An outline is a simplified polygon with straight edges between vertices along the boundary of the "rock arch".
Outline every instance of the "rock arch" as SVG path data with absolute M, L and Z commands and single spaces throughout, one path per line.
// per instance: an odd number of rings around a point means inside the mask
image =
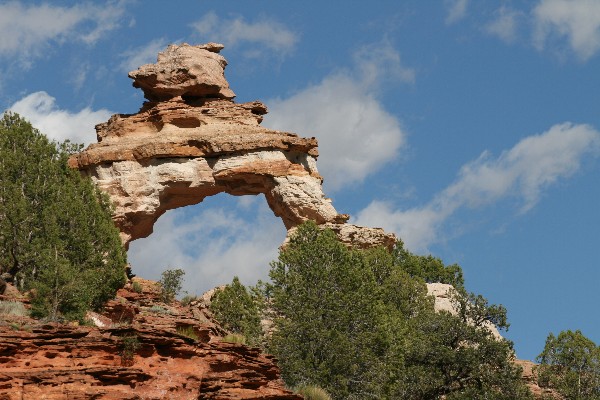
M 347 224 L 348 216 L 337 212 L 322 190 L 322 179 L 316 168 L 317 142 L 316 138 L 301 138 L 295 134 L 267 129 L 259 125 L 268 108 L 258 101 L 238 104 L 232 100 L 235 95 L 224 77 L 225 59 L 218 53 L 224 46 L 212 43 L 196 46 L 185 44 L 170 46 L 158 56 L 157 63 L 145 65 L 129 73 L 134 86 L 142 89 L 147 100 L 137 114 L 115 114 L 106 122 L 96 126 L 98 142 L 70 158 L 70 166 L 90 175 L 100 189 L 107 192 L 115 206 L 113 217 L 126 247 L 130 241 L 150 235 L 155 222 L 167 210 L 201 202 L 205 197 L 224 192 L 233 195 L 254 195 L 263 193 L 275 215 L 281 218 L 288 232 L 303 221 L 310 220 L 333 229 L 343 242 L 362 247 L 381 245 L 392 247 L 396 237 L 377 228 L 366 228 Z

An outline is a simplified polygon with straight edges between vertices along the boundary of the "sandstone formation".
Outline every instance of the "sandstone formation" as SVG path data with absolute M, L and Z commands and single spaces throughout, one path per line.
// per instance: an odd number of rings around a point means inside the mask
M 134 115 L 116 114 L 107 122 L 96 126 L 98 142 L 70 159 L 70 166 L 86 173 L 108 194 L 115 205 L 114 219 L 120 230 L 124 244 L 149 235 L 156 220 L 167 210 L 201 202 L 205 198 L 222 192 L 237 196 L 263 194 L 276 216 L 280 217 L 288 230 L 309 219 L 331 227 L 346 243 L 363 247 L 378 245 L 392 246 L 396 238 L 380 229 L 359 227 L 345 223 L 349 216 L 337 212 L 322 190 L 322 179 L 316 168 L 317 142 L 316 138 L 302 138 L 295 134 L 267 129 L 259 125 L 268 108 L 258 101 L 238 104 L 233 101 L 234 94 L 224 77 L 225 59 L 218 53 L 224 46 L 210 43 L 194 47 L 187 44 L 169 46 L 167 50 L 159 54 L 157 63 L 145 65 L 129 74 L 135 87 L 141 88 L 149 101 Z
M 225 399 L 299 400 L 303 399 L 285 389 L 273 357 L 261 353 L 259 349 L 221 341 L 224 331 L 215 324 L 201 307 L 159 304 L 151 282 L 139 280 L 143 288 L 142 294 L 132 291 L 130 286 L 119 291 L 117 298 L 108 303 L 103 315 L 90 315 L 99 327 L 79 326 L 53 323 L 47 324 L 24 317 L 2 315 L 0 319 L 0 400 L 75 399 L 121 400 L 154 399 Z
M 212 43 L 199 46 L 169 46 L 165 52 L 159 54 L 157 63 L 144 65 L 137 70 L 130 72 L 129 76 L 134 80 L 134 86 L 143 90 L 147 99 L 153 101 L 181 96 L 211 97 L 231 99 L 235 96 L 224 76 L 224 68 L 227 64 L 225 58 L 218 54 L 223 49 L 223 45 Z

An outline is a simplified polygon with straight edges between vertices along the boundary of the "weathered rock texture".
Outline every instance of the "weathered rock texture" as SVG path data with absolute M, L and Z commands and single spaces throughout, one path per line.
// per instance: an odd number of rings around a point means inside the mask
M 301 398 L 285 389 L 273 358 L 261 353 L 259 349 L 220 341 L 224 331 L 213 323 L 202 308 L 160 305 L 148 281 L 140 281 L 144 290 L 141 294 L 128 289 L 120 290 L 116 299 L 109 303 L 103 315 L 90 315 L 99 327 L 88 327 L 58 324 L 46 324 L 24 317 L 0 317 L 0 400 L 75 399 L 121 400 L 206 399 L 278 399 L 301 400 Z
M 224 68 L 227 64 L 225 58 L 218 54 L 223 48 L 223 44 L 209 43 L 204 45 L 196 46 L 183 45 L 179 46 L 169 46 L 165 52 L 159 54 L 157 63 L 144 65 L 137 70 L 130 72 L 129 76 L 134 80 L 134 86 L 142 89 L 147 99 L 153 101 L 172 98 L 178 96 L 214 97 L 231 99 L 235 96 L 224 76 Z
M 288 230 L 307 220 L 331 227 L 346 243 L 364 247 L 379 245 L 392 246 L 396 238 L 380 229 L 359 227 L 345 223 L 349 216 L 337 212 L 322 190 L 322 178 L 316 169 L 317 143 L 316 138 L 301 138 L 294 134 L 267 129 L 259 125 L 268 108 L 258 101 L 238 104 L 230 100 L 235 96 L 224 77 L 225 59 L 218 53 L 224 46 L 211 43 L 204 45 L 172 45 L 164 52 L 159 54 L 157 63 L 143 66 L 129 74 L 135 87 L 142 88 L 148 100 L 136 115 L 116 114 L 107 122 L 96 126 L 98 142 L 70 159 L 70 165 L 90 175 L 101 189 L 109 194 L 116 207 L 114 217 L 126 246 L 131 240 L 149 236 L 156 220 L 167 210 L 200 202 L 206 197 L 223 192 L 235 195 L 251 195 L 264 194 L 271 209 L 281 219 Z
M 107 400 L 212 399 L 301 400 L 301 398 L 285 389 L 274 359 L 255 348 L 223 342 L 224 331 L 215 323 L 206 308 L 214 291 L 185 307 L 178 304 L 167 305 L 159 302 L 155 282 L 134 278 L 141 292 L 135 292 L 131 283 L 121 290 L 116 298 L 108 302 L 102 314 L 91 313 L 87 315 L 97 327 L 85 327 L 54 323 L 48 324 L 26 317 L 0 314 L 0 400 L 59 400 L 88 399 Z M 523 370 L 523 378 L 536 399 L 563 399 L 556 392 L 540 387 L 537 382 L 536 364 L 528 361 L 514 360 Z M 441 305 L 447 295 L 431 287 L 430 292 Z M 3 297 L 15 301 L 26 300 L 11 286 L 11 295 Z M 139 346 L 128 349 L 125 345 L 127 338 L 135 338 Z

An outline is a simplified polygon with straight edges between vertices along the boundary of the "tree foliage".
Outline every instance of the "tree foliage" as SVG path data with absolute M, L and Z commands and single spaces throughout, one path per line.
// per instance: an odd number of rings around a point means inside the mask
M 421 278 L 428 283 L 440 283 L 451 284 L 457 289 L 464 289 L 464 280 L 461 267 L 456 264 L 445 266 L 442 260 L 431 255 L 423 256 L 413 254 L 404 248 L 403 243 L 399 241 L 394 250 L 394 256 L 396 265 L 400 267 L 412 276 Z
M 260 322 L 260 313 L 262 306 L 262 299 L 249 292 L 245 286 L 241 284 L 237 275 L 233 280 L 231 284 L 226 285 L 223 289 L 216 292 L 210 304 L 210 309 L 223 328 L 234 334 L 239 334 L 244 336 L 248 344 L 255 345 L 260 344 L 262 337 L 262 330 Z
M 408 397 L 412 399 L 446 398 L 451 399 L 518 399 L 529 398 L 529 394 L 521 382 L 521 370 L 512 364 L 513 356 L 512 343 L 494 338 L 489 328 L 490 323 L 501 329 L 507 328 L 506 313 L 503 307 L 488 304 L 487 300 L 480 296 L 457 291 L 452 296 L 455 315 L 445 312 L 435 312 L 431 310 L 410 321 L 413 334 L 407 344 L 406 351 L 407 367 L 403 380 L 403 385 Z
M 60 144 L 51 141 L 17 114 L 5 113 L 0 121 L 0 273 L 8 273 L 21 289 L 34 289 L 35 296 L 32 300 L 34 314 L 55 319 L 61 316 L 80 319 L 87 309 L 97 307 L 113 295 L 125 282 L 124 267 L 126 263 L 126 255 L 111 217 L 109 200 L 98 191 L 89 179 L 82 177 L 78 171 L 71 170 L 67 164 L 68 157 L 82 147 L 68 142 Z
M 520 380 L 520 370 L 512 364 L 512 345 L 508 341 L 495 339 L 486 324 L 495 322 L 500 328 L 507 327 L 505 308 L 488 304 L 484 297 L 467 294 L 462 287 L 462 275 L 459 266 L 446 267 L 438 259 L 416 256 L 403 249 L 401 242 L 392 254 L 382 248 L 364 251 L 346 249 L 331 231 L 321 229 L 311 222 L 301 226 L 271 268 L 272 285 L 270 291 L 272 306 L 277 316 L 270 348 L 278 358 L 287 385 L 315 384 L 324 388 L 336 399 L 436 399 L 529 399 L 529 393 Z M 440 279 L 458 286 L 455 296 L 456 315 L 446 312 L 434 312 L 432 299 L 427 296 L 425 281 Z
M 560 332 L 558 336 L 550 333 L 546 340 L 544 349 L 537 358 L 540 365 L 538 370 L 540 386 L 553 388 L 570 400 L 583 400 L 600 399 L 600 350 L 594 342 L 582 334 L 580 330 L 574 331 L 568 330 Z
M 181 269 L 169 269 L 161 272 L 161 278 L 159 282 L 160 288 L 160 296 L 162 301 L 166 303 L 172 302 L 182 289 L 183 277 L 185 275 L 185 271 Z

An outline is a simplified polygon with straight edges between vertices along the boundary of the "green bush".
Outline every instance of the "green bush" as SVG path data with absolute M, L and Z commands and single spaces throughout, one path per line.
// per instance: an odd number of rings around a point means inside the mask
M 137 293 L 142 293 L 143 289 L 141 284 L 139 282 L 135 281 L 132 284 L 132 290 Z
M 22 323 L 23 322 L 15 323 L 17 322 L 13 322 L 8 325 L 14 330 L 19 331 L 21 331 L 32 332 L 32 328 L 30 325 Z
M 193 326 L 178 326 L 176 329 L 177 333 L 181 335 L 197 341 L 199 340 L 199 336 L 198 335 L 194 329 Z
M 68 157 L 82 147 L 68 142 L 60 144 L 48 140 L 45 136 L 16 114 L 6 113 L 0 121 L 0 223 L 0 272 L 10 275 L 20 290 L 33 289 L 32 315 L 51 319 L 64 318 L 81 320 L 88 309 L 98 308 L 125 284 L 126 254 L 111 216 L 111 208 L 108 198 L 97 190 L 90 179 L 69 168 L 67 164 Z
M 170 270 L 163 271 L 161 275 L 161 280 L 159 281 L 160 289 L 160 296 L 162 301 L 166 303 L 171 303 L 180 292 L 182 287 L 183 277 L 185 275 L 185 271 L 181 269 L 168 269 Z
M 122 337 L 121 340 L 121 364 L 124 366 L 129 366 L 133 365 L 134 357 L 137 351 L 141 346 L 137 334 L 129 334 Z
M 402 241 L 398 241 L 394 249 L 393 254 L 394 259 L 393 263 L 399 268 L 407 272 L 410 276 L 422 279 L 428 283 L 441 283 L 450 284 L 458 290 L 463 290 L 464 286 L 464 280 L 462 270 L 460 266 L 456 264 L 446 266 L 441 259 L 434 257 L 430 255 L 426 256 L 416 255 L 405 249 Z
M 235 334 L 229 334 L 223 337 L 220 341 L 230 343 L 237 344 L 243 344 L 243 345 L 247 344 L 246 337 L 243 335 L 233 333 Z
M 567 399 L 586 400 L 600 399 L 600 348 L 591 340 L 583 335 L 581 331 L 566 330 L 561 332 L 556 336 L 550 333 L 546 341 L 544 351 L 536 358 L 540 364 L 538 368 L 539 382 L 540 386 L 555 389 Z
M 154 313 L 161 314 L 165 314 L 172 315 L 173 313 L 169 310 L 163 307 L 156 305 L 154 305 L 148 309 L 149 312 Z
M 231 283 L 215 293 L 210 305 L 210 309 L 215 318 L 224 329 L 232 333 L 245 336 L 249 344 L 254 345 L 260 344 L 262 337 L 261 319 L 260 316 L 261 300 L 258 296 L 253 296 L 239 280 L 236 275 Z
M 181 303 L 183 306 L 187 306 L 192 302 L 196 300 L 197 300 L 197 296 L 190 295 L 186 295 L 181 299 Z
M 16 301 L 0 301 L 0 315 L 8 315 L 19 316 L 24 317 L 29 315 L 29 313 L 22 302 Z

